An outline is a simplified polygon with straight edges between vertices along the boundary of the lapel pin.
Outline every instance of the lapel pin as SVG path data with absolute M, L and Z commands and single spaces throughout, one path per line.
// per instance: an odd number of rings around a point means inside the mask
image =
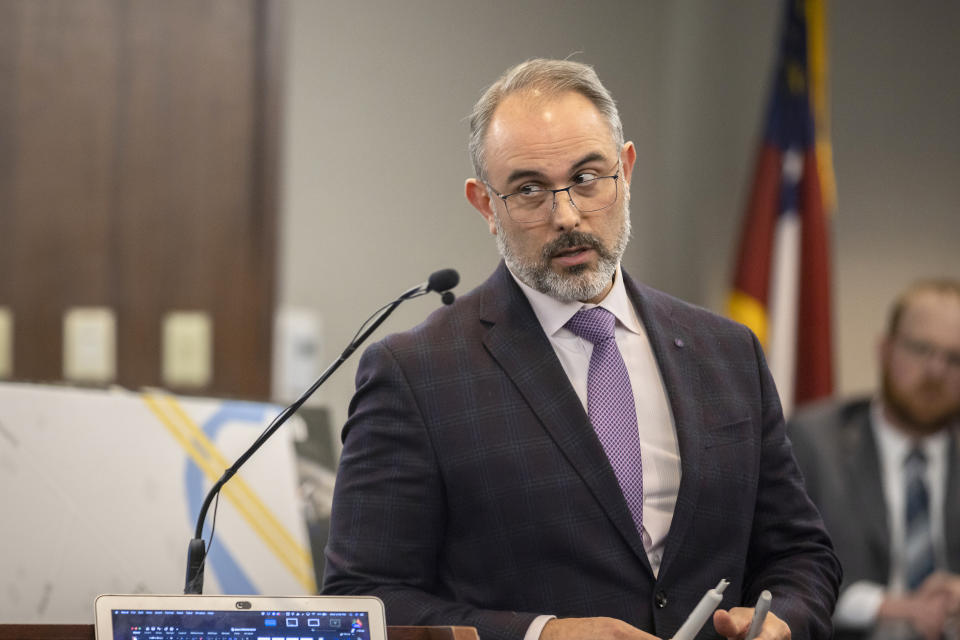
M 686 345 L 685 344 L 682 338 L 678 337 L 674 339 L 674 343 L 677 348 L 682 348 Z

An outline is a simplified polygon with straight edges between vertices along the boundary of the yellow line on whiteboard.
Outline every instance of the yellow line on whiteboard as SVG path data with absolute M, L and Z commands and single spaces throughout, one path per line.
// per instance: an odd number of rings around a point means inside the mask
M 241 477 L 237 475 L 222 488 L 222 493 L 241 514 L 250 526 L 307 591 L 313 593 L 316 589 L 311 558 L 308 552 L 300 545 Z M 146 404 L 212 483 L 216 482 L 229 465 L 227 461 L 198 425 L 191 419 L 173 397 L 145 393 L 143 397 Z
M 299 552 L 305 562 L 310 562 L 310 556 L 302 549 L 294 538 L 289 532 L 259 499 L 249 486 L 238 476 L 234 476 L 233 482 L 239 480 L 236 486 L 245 493 L 250 502 L 263 518 L 272 523 L 273 528 L 282 541 L 292 549 Z M 182 424 L 187 425 L 196 436 L 203 439 L 207 444 L 212 452 L 216 454 L 221 468 L 225 469 L 229 464 L 223 457 L 195 422 L 188 416 L 179 403 L 172 397 L 168 397 L 169 406 Z M 227 484 L 224 489 L 231 490 L 231 485 Z

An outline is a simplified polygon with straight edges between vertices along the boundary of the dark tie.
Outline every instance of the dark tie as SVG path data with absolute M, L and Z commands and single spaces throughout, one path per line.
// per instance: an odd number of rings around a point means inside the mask
M 642 531 L 643 519 L 643 494 L 642 463 L 634 396 L 625 364 L 614 338 L 615 316 L 604 308 L 596 307 L 577 312 L 565 325 L 570 331 L 594 344 L 588 371 L 588 414 L 605 452 L 612 466 L 631 513 L 638 532 Z
M 915 446 L 905 459 L 904 470 L 906 497 L 905 562 L 907 588 L 912 592 L 934 571 L 934 557 L 929 507 L 929 496 L 925 477 L 927 461 L 922 450 Z

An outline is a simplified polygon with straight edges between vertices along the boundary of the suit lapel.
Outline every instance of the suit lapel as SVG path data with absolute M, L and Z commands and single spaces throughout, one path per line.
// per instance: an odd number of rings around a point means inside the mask
M 636 529 L 615 475 L 585 411 L 528 301 L 503 264 L 498 269 L 484 287 L 480 320 L 488 327 L 483 341 L 488 351 L 515 385 L 552 439 L 595 497 L 631 548 L 649 568 L 641 537 Z
M 627 290 L 643 323 L 662 377 L 675 425 L 681 462 L 681 481 L 673 516 L 666 541 L 660 572 L 665 572 L 684 546 L 684 539 L 696 514 L 699 491 L 702 482 L 701 471 L 702 441 L 701 380 L 694 355 L 690 353 L 691 335 L 687 328 L 674 319 L 669 309 L 650 296 L 630 277 L 624 274 Z
M 890 537 L 879 455 L 879 450 L 871 424 L 869 403 L 864 403 L 847 422 L 840 426 L 840 438 L 839 442 L 841 462 L 844 466 L 845 481 L 851 488 L 850 494 L 861 496 L 859 521 L 865 532 L 865 539 L 875 564 L 880 570 L 877 575 L 889 575 L 889 553 Z

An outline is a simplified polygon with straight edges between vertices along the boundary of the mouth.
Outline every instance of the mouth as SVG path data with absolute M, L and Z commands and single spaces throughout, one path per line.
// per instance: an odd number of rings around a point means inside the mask
M 592 247 L 583 245 L 565 248 L 557 251 L 550 258 L 558 264 L 565 267 L 581 264 L 591 259 L 596 252 Z

